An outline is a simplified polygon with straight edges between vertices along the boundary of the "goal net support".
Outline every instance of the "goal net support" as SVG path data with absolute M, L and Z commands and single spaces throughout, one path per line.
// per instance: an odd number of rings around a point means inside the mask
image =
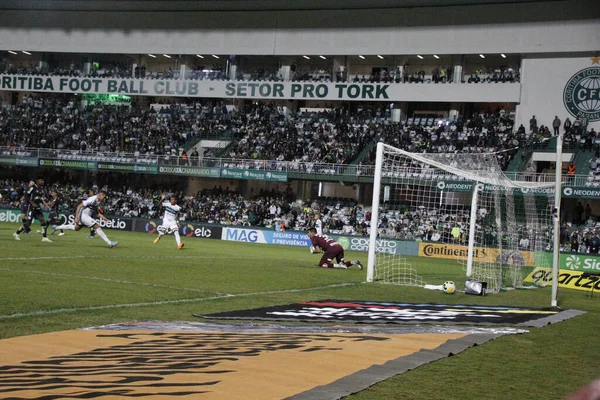
M 461 265 L 467 277 L 487 282 L 487 292 L 497 292 L 503 288 L 523 286 L 523 267 L 552 266 L 552 258 L 547 252 L 552 248 L 554 197 L 554 184 L 511 180 L 503 172 L 499 163 L 502 153 L 411 153 L 380 143 L 377 148 L 367 276 L 367 281 L 394 284 L 419 286 L 425 284 L 423 276 L 443 282 L 447 278 L 440 274 L 436 265 L 444 259 L 454 260 Z M 421 258 L 410 258 L 405 254 L 391 254 L 389 247 L 377 245 L 384 239 L 394 239 L 412 243 L 413 254 Z

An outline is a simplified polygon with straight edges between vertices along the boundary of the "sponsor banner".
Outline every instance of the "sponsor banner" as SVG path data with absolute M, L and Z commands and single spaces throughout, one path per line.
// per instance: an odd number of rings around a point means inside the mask
M 211 177 L 218 178 L 220 175 L 220 169 L 218 168 L 205 167 L 183 166 L 160 166 L 157 171 L 161 174 L 183 175 L 190 176 Z
M 480 191 L 487 192 L 501 192 L 512 191 L 513 194 L 528 194 L 554 196 L 554 187 L 536 188 L 509 189 L 503 186 L 478 183 L 476 188 Z M 474 186 L 473 181 L 438 181 L 436 185 L 436 189 L 441 191 L 458 192 L 473 192 Z
M 108 222 L 99 218 L 99 225 L 104 229 L 114 229 L 126 231 L 134 231 L 134 219 L 130 218 L 112 218 L 108 217 Z M 17 223 L 21 223 L 20 216 L 20 211 L 15 209 L 0 209 L 0 222 Z M 60 214 L 59 216 L 61 223 L 65 223 L 74 224 L 75 218 L 75 214 Z M 49 213 L 45 211 L 44 215 L 46 219 Z
M 102 162 L 97 162 L 97 169 L 100 171 L 127 172 L 141 173 L 148 174 L 158 174 L 158 164 L 126 164 L 122 163 Z
M 287 182 L 288 176 L 286 172 L 280 172 L 245 169 L 225 168 L 221 170 L 221 178 L 243 179 L 252 180 L 272 181 L 279 182 Z
M 416 324 L 432 323 L 482 325 L 497 325 L 530 324 L 536 320 L 558 314 L 558 310 L 548 308 L 536 309 L 532 308 L 497 306 L 425 304 L 327 300 L 302 303 L 226 312 L 202 316 L 206 318 L 229 319 L 272 320 L 335 322 L 380 323 Z
M 181 221 L 179 231 L 181 236 L 202 238 L 219 239 L 221 238 L 221 232 L 222 228 L 218 226 L 212 226 Z M 139 220 L 135 230 L 139 232 L 145 232 L 151 234 L 156 234 L 158 226 L 161 224 L 161 220 Z
M 582 271 L 597 273 L 600 273 L 600 257 L 596 256 L 592 256 L 585 254 L 561 254 L 560 256 L 559 269 Z
M 558 280 L 558 287 L 587 291 L 596 290 L 600 291 L 600 275 L 583 276 L 590 272 L 559 269 Z M 552 268 L 547 268 L 537 267 L 523 280 L 526 282 L 532 282 L 537 284 L 546 285 L 550 284 L 552 281 Z
M 221 240 L 222 228 L 219 226 L 200 224 L 181 221 L 179 231 L 181 236 Z M 145 232 L 151 234 L 157 234 L 157 227 L 161 224 L 162 220 L 150 220 L 138 219 L 135 227 L 135 231 L 140 232 Z
M 577 198 L 600 199 L 600 188 L 562 186 L 562 196 L 566 198 Z M 473 192 L 473 182 L 467 181 L 440 181 L 436 183 L 436 188 L 441 191 L 460 192 Z M 553 187 L 546 187 L 544 188 L 523 188 L 514 190 L 512 194 L 523 194 L 542 195 L 553 196 L 555 191 Z M 506 191 L 506 188 L 499 186 L 479 183 L 478 186 L 478 190 L 488 192 Z
M 257 243 L 261 243 L 265 244 L 267 243 L 266 239 L 264 235 L 265 231 L 253 229 L 231 228 L 227 227 L 222 230 L 221 240 L 241 242 Z
M 407 256 L 417 256 L 419 246 L 417 242 L 400 241 L 391 239 L 380 238 L 376 242 L 377 252 L 391 254 Z M 339 243 L 346 250 L 364 252 L 368 252 L 370 240 L 368 236 L 350 236 L 328 235 Z
M 21 221 L 19 215 L 20 217 L 20 211 L 15 209 L 0 209 L 0 222 L 16 223 L 20 223 Z
M 75 169 L 88 170 L 97 170 L 97 163 L 92 161 L 70 160 L 64 160 L 43 158 L 39 160 L 39 166 L 44 167 L 55 167 Z
M 311 244 L 310 240 L 305 232 L 279 232 L 254 229 L 240 228 L 232 228 L 228 227 L 223 229 L 221 238 L 222 240 L 231 241 L 255 243 L 272 244 L 302 247 L 309 247 Z
M 519 251 L 513 250 L 500 252 L 497 248 L 474 247 L 473 258 L 475 262 L 500 262 L 504 264 L 516 264 L 526 266 L 533 266 L 535 259 L 534 253 L 525 251 Z M 468 247 L 460 245 L 444 244 L 421 242 L 419 245 L 418 255 L 423 257 L 432 258 L 437 258 L 461 260 L 466 261 L 468 257 Z
M 108 221 L 101 219 L 97 219 L 99 226 L 104 229 L 113 229 L 123 231 L 134 231 L 135 219 L 130 218 L 126 218 L 112 217 L 107 216 Z M 74 224 L 75 220 L 75 214 L 60 214 L 59 217 L 62 223 Z
M 29 157 L 7 156 L 0 156 L 0 164 L 9 165 L 13 165 L 30 167 L 34 167 L 38 166 L 38 158 Z
M 570 198 L 581 198 L 596 199 L 600 199 L 600 188 L 575 187 L 566 186 L 562 188 L 562 193 L 563 197 Z

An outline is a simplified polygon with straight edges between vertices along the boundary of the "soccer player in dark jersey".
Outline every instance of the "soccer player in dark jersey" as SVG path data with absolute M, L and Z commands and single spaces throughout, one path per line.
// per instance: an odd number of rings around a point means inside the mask
M 51 190 L 51 198 L 48 203 L 50 210 L 47 223 L 52 226 L 52 235 L 57 231 L 56 226 L 61 223 L 59 215 L 59 209 L 61 200 L 56 190 Z M 64 230 L 60 229 L 59 236 L 64 236 Z
M 20 240 L 20 235 L 23 231 L 27 231 L 30 227 L 34 219 L 37 219 L 40 223 L 42 227 L 42 236 L 43 234 L 42 242 L 52 242 L 47 236 L 47 231 L 48 225 L 45 220 L 42 210 L 42 205 L 46 205 L 43 199 L 43 194 L 42 187 L 44 183 L 44 179 L 40 176 L 35 183 L 27 191 L 27 195 L 29 203 L 26 220 L 24 221 L 23 226 L 16 231 L 13 235 L 16 240 Z
M 357 260 L 349 261 L 344 261 L 344 250 L 342 246 L 334 240 L 326 235 L 318 234 L 316 228 L 309 228 L 308 235 L 312 244 L 318 252 L 322 250 L 324 253 L 319 262 L 319 266 L 325 268 L 335 268 L 346 269 L 351 266 L 355 265 L 362 270 L 363 266 L 361 262 Z M 332 263 L 335 258 L 336 263 Z
M 24 223 L 26 222 L 29 205 L 29 201 L 27 191 L 28 193 L 29 188 L 33 186 L 35 184 L 34 181 L 30 181 L 27 187 L 27 189 L 23 188 L 21 189 L 23 190 L 19 206 L 21 214 L 20 213 L 20 218 L 23 224 Z M 28 227 L 24 232 L 26 234 L 30 234 L 28 233 L 32 230 Z

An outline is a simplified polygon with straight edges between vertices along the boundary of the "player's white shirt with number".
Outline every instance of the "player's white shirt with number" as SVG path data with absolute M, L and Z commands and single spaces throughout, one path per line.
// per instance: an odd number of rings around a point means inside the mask
M 81 212 L 80 223 L 85 226 L 90 227 L 94 226 L 98 221 L 94 219 L 92 214 L 93 210 L 99 208 L 100 202 L 96 195 L 89 197 L 82 202 L 83 207 Z
M 172 205 L 169 200 L 162 203 L 162 207 L 164 208 L 164 214 L 162 224 L 163 227 L 167 228 L 170 232 L 178 229 L 177 218 L 178 215 L 181 211 L 181 207 L 178 205 Z

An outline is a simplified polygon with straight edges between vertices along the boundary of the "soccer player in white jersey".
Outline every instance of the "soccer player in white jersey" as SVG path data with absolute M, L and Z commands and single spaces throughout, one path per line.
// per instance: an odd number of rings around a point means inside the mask
M 315 213 L 314 218 L 314 227 L 316 230 L 318 235 L 322 235 L 323 233 L 323 224 L 320 213 Z
M 89 227 L 94 229 L 98 236 L 104 240 L 109 245 L 109 249 L 115 247 L 119 242 L 109 240 L 101 228 L 96 218 L 100 218 L 109 221 L 106 217 L 99 212 L 100 203 L 104 200 L 106 196 L 104 192 L 99 192 L 97 195 L 91 196 L 78 205 L 75 215 L 76 215 L 74 224 L 66 224 L 55 227 L 57 230 L 61 229 L 78 231 L 83 227 Z
M 165 201 L 165 195 L 163 194 L 160 199 L 162 208 L 164 209 L 164 214 L 162 224 L 157 227 L 158 237 L 154 240 L 154 244 L 157 244 L 165 233 L 173 233 L 178 247 L 181 251 L 185 244 L 181 242 L 179 231 L 178 217 L 181 211 L 181 207 L 177 203 L 177 199 L 175 195 L 170 195 L 169 201 Z

